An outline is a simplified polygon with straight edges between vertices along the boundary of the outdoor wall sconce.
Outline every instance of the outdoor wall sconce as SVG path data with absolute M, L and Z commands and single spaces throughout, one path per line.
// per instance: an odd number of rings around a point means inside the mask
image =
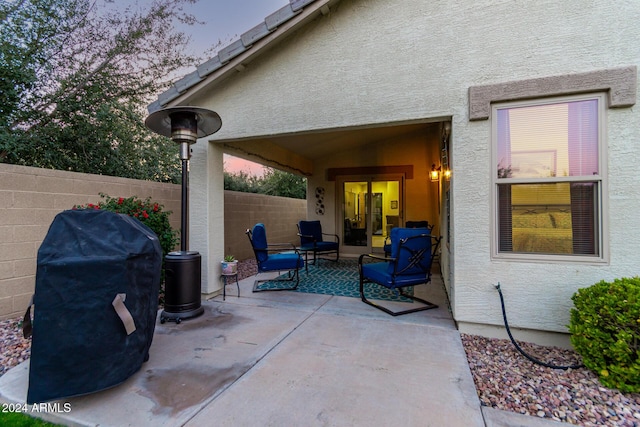
M 450 180 L 452 173 L 450 169 L 446 167 L 443 171 L 442 165 L 436 168 L 434 163 L 433 165 L 432 163 L 432 167 L 429 173 L 429 177 L 431 182 L 439 182 L 441 175 L 446 181 L 450 181 Z
M 218 131 L 222 126 L 221 118 L 216 112 L 197 107 L 179 106 L 158 110 L 149 115 L 145 121 L 145 126 L 156 133 L 170 138 L 180 145 L 180 157 L 182 164 L 181 221 L 180 240 L 181 244 L 179 252 L 170 252 L 165 258 L 165 306 L 160 319 L 161 323 L 168 321 L 175 321 L 177 325 L 184 319 L 196 317 L 202 314 L 204 310 L 201 306 L 201 256 L 197 251 L 188 251 L 188 165 L 191 154 L 190 145 L 195 143 L 198 139 L 212 134 Z
M 435 164 L 432 164 L 432 167 L 430 172 L 429 173 L 430 181 L 433 182 L 438 182 L 440 178 L 441 166 L 437 168 L 436 168 Z

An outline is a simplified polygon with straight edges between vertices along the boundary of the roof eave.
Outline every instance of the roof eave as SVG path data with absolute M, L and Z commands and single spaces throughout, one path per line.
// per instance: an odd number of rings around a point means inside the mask
M 326 15 L 330 12 L 330 8 L 340 0 L 291 0 L 290 3 L 267 17 L 264 21 L 243 34 L 240 38 L 219 51 L 217 55 L 204 63 L 199 65 L 196 70 L 177 81 L 166 91 L 158 96 L 158 99 L 148 106 L 149 113 L 171 106 L 182 105 L 195 96 L 202 90 L 209 89 L 229 77 L 243 71 L 249 63 L 265 53 L 287 37 L 294 31 L 321 15 Z

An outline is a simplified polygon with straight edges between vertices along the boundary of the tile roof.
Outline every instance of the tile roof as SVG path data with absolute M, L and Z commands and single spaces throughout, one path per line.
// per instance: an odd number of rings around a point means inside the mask
M 280 26 L 302 12 L 304 8 L 319 0 L 291 0 L 288 4 L 268 16 L 260 23 L 241 35 L 239 39 L 220 49 L 216 56 L 197 66 L 196 70 L 188 74 L 177 81 L 166 91 L 160 94 L 157 100 L 148 105 L 148 112 L 151 113 L 162 108 L 200 82 L 212 73 L 222 68 L 234 58 L 252 48 L 254 44 L 268 35 L 278 30 Z

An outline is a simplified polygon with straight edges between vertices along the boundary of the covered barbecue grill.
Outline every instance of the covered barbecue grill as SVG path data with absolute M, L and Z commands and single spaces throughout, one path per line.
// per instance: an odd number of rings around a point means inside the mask
M 135 373 L 148 358 L 153 336 L 158 307 L 158 296 L 161 278 L 162 251 L 156 234 L 137 220 L 128 216 L 100 210 L 73 210 L 60 213 L 55 218 L 38 252 L 34 306 L 33 333 L 27 402 L 34 403 L 91 393 L 117 385 Z

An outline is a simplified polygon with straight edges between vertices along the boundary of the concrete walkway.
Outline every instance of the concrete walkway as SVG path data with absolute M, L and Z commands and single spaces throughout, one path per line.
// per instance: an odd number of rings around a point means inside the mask
M 65 425 L 102 426 L 356 426 L 550 426 L 562 424 L 480 407 L 459 334 L 448 310 L 445 295 L 437 278 L 423 296 L 441 306 L 437 309 L 394 318 L 353 298 L 286 292 L 251 293 L 253 278 L 241 281 L 241 298 L 237 297 L 235 284 L 228 286 L 226 302 L 220 296 L 204 303 L 205 315 L 178 324 L 157 324 L 149 360 L 140 371 L 119 386 L 92 395 L 62 400 L 70 404 L 70 411 L 34 415 Z M 4 402 L 25 403 L 28 384 L 28 361 L 0 377 L 0 397 Z

